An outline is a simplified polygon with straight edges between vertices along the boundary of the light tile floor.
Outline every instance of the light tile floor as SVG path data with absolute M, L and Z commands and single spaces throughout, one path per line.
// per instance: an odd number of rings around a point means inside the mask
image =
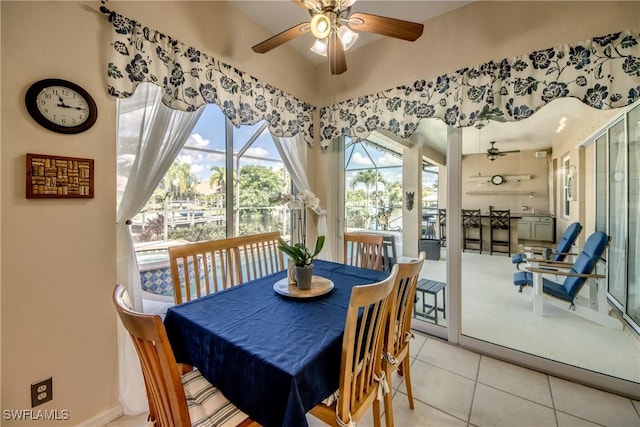
M 438 339 L 417 334 L 411 345 L 413 391 L 416 409 L 409 410 L 404 379 L 394 374 L 393 383 L 394 420 L 397 427 L 463 426 L 528 427 L 566 427 L 579 426 L 640 427 L 640 402 L 513 365 L 448 344 Z M 143 415 L 135 417 L 124 416 L 110 423 L 107 427 L 138 427 L 147 426 Z M 358 426 L 373 426 L 371 410 Z M 325 425 L 312 416 L 308 416 L 309 425 L 313 427 Z

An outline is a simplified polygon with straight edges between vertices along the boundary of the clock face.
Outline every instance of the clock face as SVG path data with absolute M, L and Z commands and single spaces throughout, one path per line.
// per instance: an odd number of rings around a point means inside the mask
M 37 122 L 48 129 L 56 132 L 69 134 L 81 132 L 88 129 L 95 123 L 97 116 L 97 109 L 95 103 L 89 94 L 79 86 L 67 81 L 56 79 L 46 79 L 33 84 L 26 93 L 25 100 L 28 111 Z
M 50 86 L 43 89 L 37 96 L 37 107 L 41 114 L 50 121 L 61 126 L 70 127 L 78 126 L 86 121 L 89 117 L 89 108 L 86 100 L 77 92 L 69 88 L 62 86 Z
M 491 180 L 492 184 L 497 185 L 498 185 L 502 184 L 504 180 L 502 176 L 498 175 L 495 175 L 491 177 Z

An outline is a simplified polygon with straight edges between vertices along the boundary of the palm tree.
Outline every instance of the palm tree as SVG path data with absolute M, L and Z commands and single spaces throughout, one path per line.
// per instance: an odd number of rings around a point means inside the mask
M 223 204 L 222 201 L 223 198 L 226 193 L 226 168 L 223 166 L 212 166 L 210 169 L 211 173 L 209 177 L 209 184 L 211 189 L 216 189 L 217 207 L 221 208 Z
M 168 172 L 169 187 L 174 194 L 178 196 L 185 196 L 194 193 L 195 187 L 197 183 L 197 176 L 191 172 L 191 165 L 177 159 L 171 166 Z
M 369 222 L 371 218 L 369 211 L 371 190 L 373 189 L 377 189 L 379 183 L 380 184 L 385 185 L 386 183 L 378 171 L 373 169 L 369 169 L 362 171 L 358 172 L 351 182 L 351 187 L 356 188 L 360 184 L 365 185 L 366 197 L 366 205 L 367 229 L 369 226 Z M 377 206 L 377 203 L 374 204 Z

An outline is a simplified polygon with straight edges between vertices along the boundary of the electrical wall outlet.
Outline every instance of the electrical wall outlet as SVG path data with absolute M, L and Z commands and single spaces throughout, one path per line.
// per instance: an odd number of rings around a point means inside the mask
M 34 407 L 44 403 L 52 400 L 52 377 L 44 380 L 36 383 L 31 384 L 31 399 L 32 407 Z

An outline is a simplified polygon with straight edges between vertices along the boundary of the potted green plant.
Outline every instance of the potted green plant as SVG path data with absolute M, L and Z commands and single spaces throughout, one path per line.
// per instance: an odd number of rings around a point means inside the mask
M 289 244 L 280 237 L 279 242 L 278 249 L 290 257 L 294 264 L 292 275 L 299 289 L 304 290 L 310 288 L 312 278 L 313 266 L 313 260 L 318 256 L 322 249 L 325 241 L 325 236 L 322 235 L 317 237 L 313 253 L 302 243 Z

